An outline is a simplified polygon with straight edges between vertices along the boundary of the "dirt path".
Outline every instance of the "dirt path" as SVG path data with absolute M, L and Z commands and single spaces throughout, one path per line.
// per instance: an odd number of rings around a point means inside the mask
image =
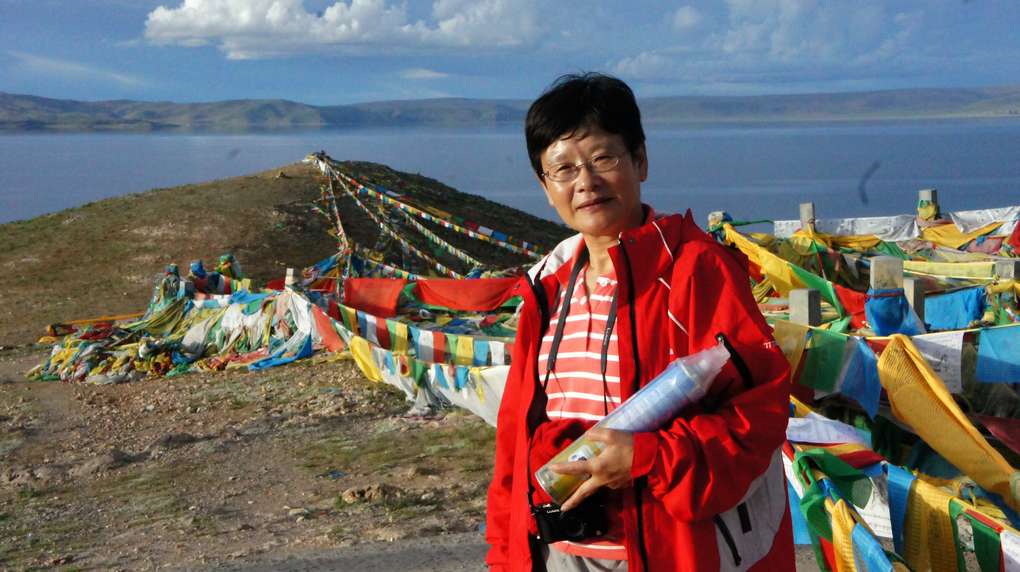
M 431 544 L 451 534 L 476 533 L 484 517 L 484 491 L 491 467 L 492 429 L 470 414 L 455 411 L 433 419 L 403 417 L 407 407 L 402 395 L 385 385 L 364 381 L 348 362 L 297 365 L 256 373 L 209 373 L 104 386 L 25 381 L 21 375 L 44 356 L 41 352 L 22 349 L 0 351 L 0 570 L 51 566 L 84 569 L 214 568 L 241 561 L 253 563 L 265 558 L 299 558 L 336 548 L 358 548 L 362 543 L 400 541 L 412 537 Z

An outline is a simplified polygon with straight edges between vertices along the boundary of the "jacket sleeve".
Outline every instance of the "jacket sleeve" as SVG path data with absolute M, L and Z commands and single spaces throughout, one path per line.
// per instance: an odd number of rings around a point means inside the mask
M 517 355 L 520 348 L 515 347 L 511 368 L 504 390 L 497 418 L 495 455 L 493 477 L 489 486 L 487 502 L 485 539 L 491 545 L 486 557 L 486 562 L 492 571 L 509 569 L 508 549 L 513 478 L 514 458 L 518 435 L 520 417 L 526 414 L 520 411 L 520 388 L 525 359 Z
M 636 478 L 646 477 L 650 492 L 664 504 L 667 511 L 680 520 L 692 521 L 705 519 L 734 507 L 745 494 L 752 481 L 767 468 L 775 451 L 784 442 L 789 406 L 789 366 L 758 309 L 751 292 L 746 268 L 738 257 L 714 243 L 692 244 L 674 266 L 669 308 L 687 329 L 688 348 L 679 348 L 679 355 L 693 353 L 714 345 L 716 333 L 724 333 L 748 366 L 753 380 L 746 386 L 731 363 L 719 375 L 706 399 L 684 411 L 666 428 L 659 431 L 635 434 L 632 475 Z

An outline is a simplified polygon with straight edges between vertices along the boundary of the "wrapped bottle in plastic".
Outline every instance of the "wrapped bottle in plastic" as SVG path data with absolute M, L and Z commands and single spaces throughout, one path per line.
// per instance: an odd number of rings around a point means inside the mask
M 699 400 L 705 395 L 715 378 L 729 359 L 730 354 L 722 342 L 712 347 L 674 360 L 657 376 L 600 421 L 594 427 L 632 432 L 642 432 L 656 430 L 668 423 L 686 406 Z M 570 475 L 557 473 L 550 468 L 550 464 L 592 459 L 601 453 L 604 448 L 603 443 L 588 440 L 585 433 L 535 472 L 538 483 L 558 505 L 564 503 L 590 475 Z

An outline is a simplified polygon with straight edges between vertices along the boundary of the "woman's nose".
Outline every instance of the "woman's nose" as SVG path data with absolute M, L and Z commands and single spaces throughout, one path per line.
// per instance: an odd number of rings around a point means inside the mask
M 574 182 L 575 184 L 575 188 L 579 190 L 590 190 L 602 183 L 602 178 L 600 174 L 594 170 L 590 163 L 585 163 L 579 166 L 580 169 Z

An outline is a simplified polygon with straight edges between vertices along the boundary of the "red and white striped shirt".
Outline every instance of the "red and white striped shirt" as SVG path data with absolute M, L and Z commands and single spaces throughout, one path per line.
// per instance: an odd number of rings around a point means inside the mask
M 570 300 L 569 307 L 553 371 L 548 372 L 548 359 L 553 339 L 561 318 L 560 313 L 566 288 L 561 293 L 540 348 L 538 363 L 541 374 L 548 375 L 546 414 L 552 419 L 567 418 L 599 421 L 609 411 L 613 411 L 620 401 L 619 359 L 617 335 L 613 332 L 609 338 L 604 387 L 601 369 L 601 357 L 608 317 L 617 286 L 614 273 L 598 278 L 595 291 L 588 293 L 582 270 Z
M 546 412 L 550 419 L 582 419 L 594 421 L 601 420 L 607 412 L 615 409 L 620 403 L 620 382 L 618 345 L 616 332 L 611 332 L 606 355 L 605 385 L 602 378 L 601 359 L 608 318 L 617 287 L 615 272 L 598 278 L 594 291 L 589 293 L 584 278 L 587 263 L 580 275 L 571 297 L 562 336 L 555 360 L 553 371 L 548 371 L 548 359 L 556 329 L 561 318 L 560 314 L 567 288 L 563 288 L 545 336 L 542 340 L 538 359 L 539 373 L 548 379 Z M 614 519 L 611 509 L 609 530 L 603 538 L 579 543 L 565 541 L 551 545 L 560 551 L 579 556 L 621 560 L 626 560 L 626 552 L 622 542 L 622 525 Z

